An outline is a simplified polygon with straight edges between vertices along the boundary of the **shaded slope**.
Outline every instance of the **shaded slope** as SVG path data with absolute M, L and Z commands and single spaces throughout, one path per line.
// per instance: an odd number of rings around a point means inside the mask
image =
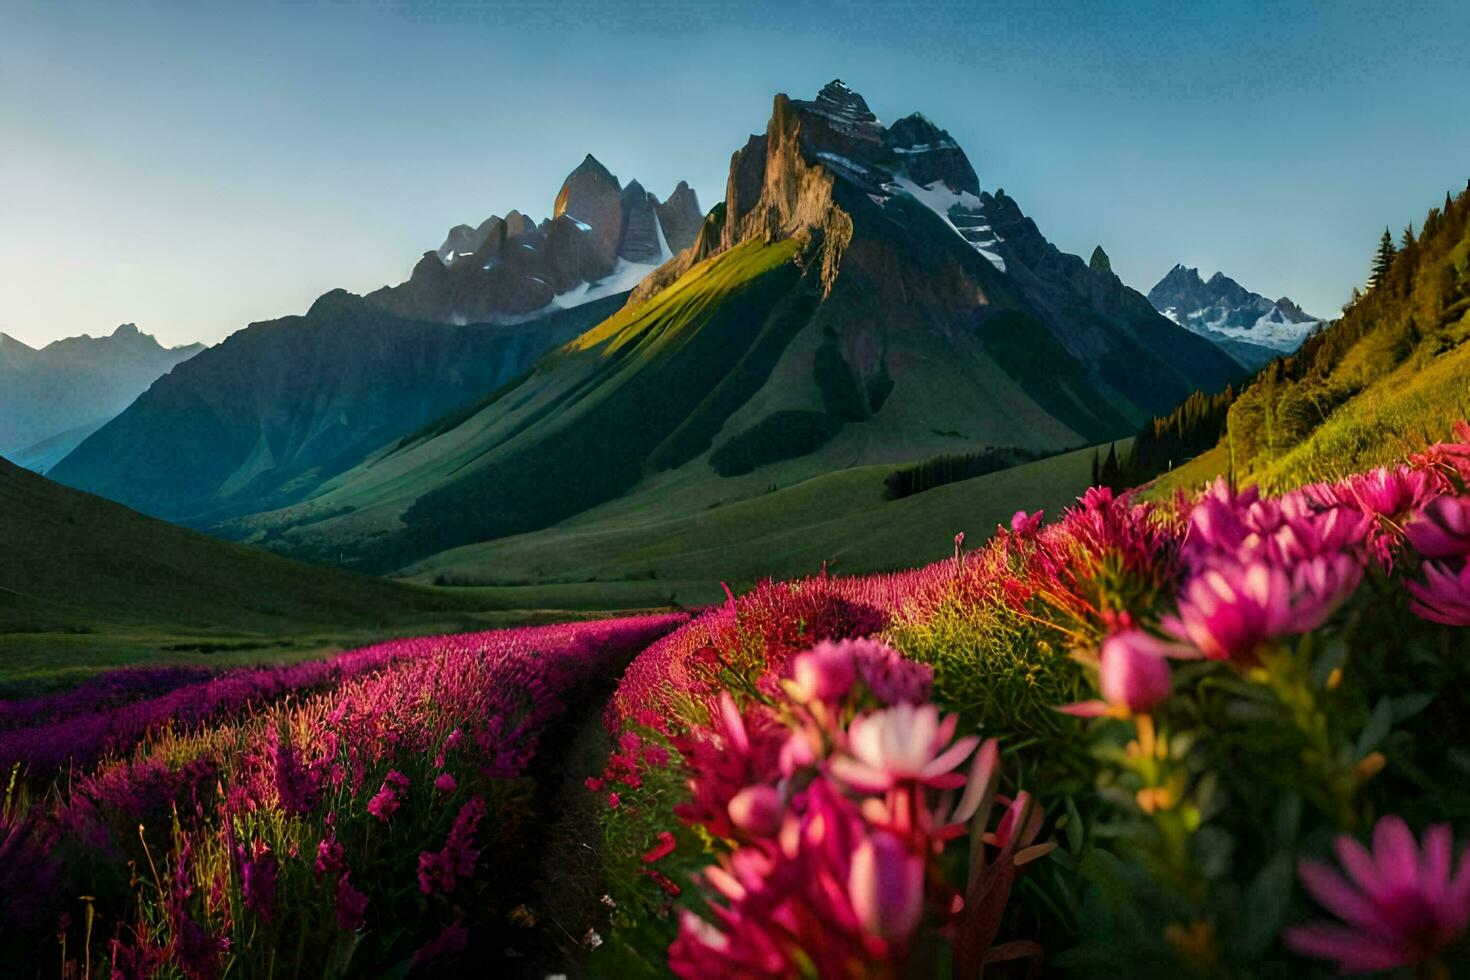
M 402 319 L 340 289 L 321 297 L 306 315 L 250 325 L 166 377 L 51 469 L 55 479 L 167 519 L 202 524 L 299 500 L 325 480 L 357 463 L 369 452 L 522 373 L 542 351 L 573 336 L 617 307 L 618 298 L 596 302 L 527 324 L 455 326 Z
M 347 572 L 288 560 L 261 550 L 224 542 L 138 514 L 117 504 L 62 486 L 0 459 L 0 633 L 80 631 L 93 634 L 112 626 L 150 627 L 163 631 L 234 631 L 279 635 L 291 630 L 346 626 L 355 630 L 390 627 L 411 622 L 459 621 L 458 611 L 475 606 L 473 601 Z

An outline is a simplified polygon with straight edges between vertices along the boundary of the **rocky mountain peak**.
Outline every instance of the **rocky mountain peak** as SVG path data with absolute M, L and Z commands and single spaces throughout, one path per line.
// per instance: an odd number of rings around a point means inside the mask
M 322 294 L 312 305 L 306 315 L 310 318 L 320 320 L 330 320 L 334 318 L 355 314 L 363 310 L 364 306 L 363 298 L 343 288 L 337 288 Z M 426 252 L 420 265 L 436 256 L 434 252 Z
M 129 339 L 141 336 L 141 332 L 135 323 L 122 323 L 114 330 L 112 336 L 116 338 Z
M 839 80 L 834 80 L 825 86 L 813 101 L 789 100 L 789 104 L 801 115 L 829 130 L 841 141 L 856 141 L 861 144 L 870 144 L 881 146 L 885 131 L 862 97 Z
M 1177 264 L 1148 293 L 1149 302 L 1166 317 L 1230 350 L 1229 343 L 1240 341 L 1276 352 L 1293 352 L 1318 322 L 1285 297 L 1275 301 L 1249 290 L 1220 270 L 1204 281 L 1195 269 Z
M 914 113 L 897 121 L 887 130 L 886 141 L 889 150 L 904 166 L 911 178 L 922 186 L 930 186 L 937 180 L 942 180 L 951 190 L 979 195 L 980 187 L 978 177 L 969 160 L 950 134 L 919 113 Z
M 1094 249 L 1089 261 L 1089 268 L 1095 272 L 1112 274 L 1112 270 L 1109 257 L 1100 244 Z
M 704 215 L 695 192 L 685 181 L 680 181 L 666 200 L 656 206 L 658 219 L 668 246 L 675 253 L 681 252 L 693 245 L 703 221 Z

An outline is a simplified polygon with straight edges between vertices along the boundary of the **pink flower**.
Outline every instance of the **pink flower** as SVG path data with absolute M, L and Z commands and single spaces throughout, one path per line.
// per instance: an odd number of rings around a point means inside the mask
M 447 772 L 442 772 L 436 778 L 434 784 L 435 789 L 440 792 L 446 794 L 450 794 L 454 792 L 457 787 L 457 783 L 453 775 Z
M 276 857 L 263 841 L 256 841 L 249 851 L 241 844 L 237 848 L 240 870 L 241 892 L 245 907 L 256 912 L 264 923 L 270 923 L 275 898 L 278 866 Z
M 1391 468 L 1381 467 L 1369 472 L 1351 475 L 1332 487 L 1333 494 L 1338 501 L 1355 505 L 1368 514 L 1394 519 L 1411 509 L 1420 506 L 1433 496 L 1436 480 L 1426 471 L 1399 466 Z
M 1342 920 L 1342 924 L 1322 922 L 1289 928 L 1284 935 L 1286 945 L 1302 955 L 1337 961 L 1342 972 L 1382 971 L 1425 962 L 1437 956 L 1457 940 L 1470 920 L 1470 847 L 1462 852 L 1457 873 L 1453 870 L 1452 837 L 1448 824 L 1434 825 L 1425 832 L 1422 851 L 1405 822 L 1397 816 L 1385 816 L 1374 827 L 1372 852 L 1346 834 L 1337 839 L 1334 850 L 1349 877 L 1345 878 L 1326 864 L 1303 860 L 1298 869 L 1304 888 L 1319 904 Z
M 773 787 L 761 783 L 743 788 L 731 798 L 728 807 L 730 820 L 738 828 L 756 837 L 772 837 L 780 827 L 782 808 L 780 793 Z
M 848 729 L 848 754 L 835 757 L 831 763 L 833 774 L 860 791 L 881 792 L 905 780 L 941 788 L 956 788 L 965 784 L 965 776 L 954 772 L 981 741 L 975 736 L 965 736 L 951 743 L 959 718 L 954 713 L 941 720 L 936 705 L 900 703 L 891 707 L 855 718 Z
M 1256 651 L 1263 644 L 1284 635 L 1304 633 L 1319 627 L 1352 595 L 1362 580 L 1362 562 L 1352 555 L 1338 554 L 1332 556 L 1320 555 L 1288 567 L 1263 559 L 1208 568 L 1185 583 L 1176 614 L 1163 616 L 1159 622 L 1166 632 L 1195 646 L 1207 658 L 1251 665 L 1257 662 Z
M 474 838 L 480 822 L 485 815 L 486 807 L 483 798 L 475 797 L 465 803 L 456 817 L 442 850 L 435 852 L 420 852 L 418 878 L 420 891 L 425 894 L 439 893 L 448 894 L 453 891 L 458 880 L 472 877 L 481 851 L 474 846 Z
M 1470 626 L 1470 560 L 1466 560 L 1456 574 L 1446 562 L 1426 562 L 1423 567 L 1426 582 L 1408 581 L 1406 586 L 1413 597 L 1411 607 L 1416 614 L 1425 619 L 1450 626 Z
M 1294 599 L 1288 633 L 1304 633 L 1319 628 L 1355 592 L 1363 577 L 1363 564 L 1349 554 L 1321 555 L 1299 564 L 1294 568 L 1292 578 Z
M 911 660 L 885 644 L 870 640 L 851 641 L 859 678 L 879 702 L 885 705 L 904 703 L 915 704 L 929 700 L 933 680 L 933 669 L 928 665 Z
M 851 903 L 865 931 L 889 941 L 906 942 L 917 926 L 923 911 L 925 865 L 922 857 L 910 854 L 897 836 L 882 830 L 877 830 L 858 845 L 853 854 L 848 880 L 848 890 Z
M 839 644 L 825 642 L 806 652 L 798 655 L 793 662 L 793 681 L 804 698 L 837 703 L 846 697 L 856 679 L 856 670 L 850 640 Z
M 1167 632 L 1194 645 L 1207 659 L 1254 662 L 1256 649 L 1264 642 L 1286 632 L 1291 624 L 1290 582 L 1283 569 L 1261 562 L 1254 562 L 1248 565 L 1207 570 L 1191 579 L 1184 587 L 1176 615 L 1162 617 L 1160 623 Z
M 1034 535 L 1039 528 L 1044 516 L 1044 511 L 1039 510 L 1028 516 L 1024 510 L 1019 510 L 1013 515 L 1010 526 L 1013 533 L 1022 537 L 1029 537 Z
M 676 847 L 676 841 L 672 833 L 668 831 L 661 831 L 657 836 L 655 846 L 641 856 L 642 863 L 651 864 L 663 859 L 673 852 Z
M 313 870 L 317 877 L 332 874 L 345 867 L 345 849 L 333 835 L 321 840 L 318 845 L 317 856 Z
M 367 813 L 386 823 L 401 806 L 397 793 L 407 790 L 409 783 L 408 778 L 396 770 L 392 770 L 387 775 L 378 792 L 370 800 L 367 806 Z
M 1470 556 L 1470 499 L 1445 496 L 1434 499 L 1412 517 L 1405 527 L 1405 533 L 1411 545 L 1424 557 L 1434 559 Z
M 1103 643 L 1099 659 L 1099 688 L 1104 700 L 1083 702 L 1059 708 L 1063 712 L 1083 717 L 1095 717 L 1111 713 L 1126 715 L 1150 712 L 1169 697 L 1171 689 L 1171 677 L 1166 658 L 1192 658 L 1195 654 L 1190 648 L 1163 641 L 1142 630 L 1130 629 L 1111 634 Z
M 338 927 L 343 931 L 355 931 L 363 925 L 368 900 L 366 895 L 355 889 L 349 882 L 349 874 L 344 873 L 339 880 L 336 890 L 335 902 Z

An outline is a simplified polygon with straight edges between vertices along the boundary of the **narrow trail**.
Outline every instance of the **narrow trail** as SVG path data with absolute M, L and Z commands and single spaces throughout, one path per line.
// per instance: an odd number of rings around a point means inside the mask
M 470 954 L 463 961 L 473 975 L 543 979 L 554 975 L 579 976 L 592 941 L 589 932 L 606 936 L 609 919 L 601 874 L 601 798 L 586 787 L 585 778 L 601 772 L 613 745 L 603 725 L 603 712 L 621 676 L 621 669 L 571 701 L 558 723 L 546 732 L 527 775 L 535 784 L 528 796 L 533 814 L 514 853 L 486 854 L 484 867 L 494 876 L 511 875 L 523 880 L 502 881 L 496 890 L 511 897 L 494 924 L 472 933 Z

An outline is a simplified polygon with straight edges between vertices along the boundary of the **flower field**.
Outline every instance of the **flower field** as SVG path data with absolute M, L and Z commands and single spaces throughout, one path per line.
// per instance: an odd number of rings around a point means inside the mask
M 887 575 L 764 583 L 694 617 L 670 615 L 397 642 L 293 666 L 216 672 L 178 668 L 111 673 L 72 690 L 0 706 L 0 762 L 11 772 L 0 831 L 0 956 L 39 975 L 141 977 L 474 974 L 493 961 L 515 976 L 552 961 L 516 960 L 548 914 L 523 884 L 548 862 L 592 880 L 598 900 L 557 921 L 556 969 L 599 976 L 1259 976 L 1406 971 L 1431 978 L 1465 975 L 1470 958 L 1470 426 L 1395 466 L 1266 498 L 1219 482 L 1198 495 L 1153 503 L 1095 488 L 1054 520 L 1023 512 L 985 544 L 923 569 Z M 570 725 L 602 712 L 612 748 L 582 769 L 566 738 Z M 581 841 L 556 831 L 578 806 L 592 814 Z M 587 777 L 572 803 L 549 791 L 558 780 Z
M 1152 505 L 1094 489 L 1052 523 L 1022 512 L 981 549 L 906 575 L 765 584 L 661 639 L 633 661 L 607 712 L 619 748 L 589 787 L 605 796 L 604 852 L 614 908 L 609 940 L 587 963 L 599 975 L 760 976 L 1022 976 L 1039 969 L 1083 976 L 1262 976 L 1410 970 L 1429 977 L 1470 975 L 1470 546 L 1470 427 L 1459 424 L 1457 437 L 1396 466 L 1267 498 L 1218 483 L 1198 496 Z
M 465 952 L 508 893 L 493 864 L 513 864 L 535 810 L 530 781 L 522 777 L 543 736 L 588 690 L 618 671 L 632 654 L 686 619 L 664 615 L 388 643 L 313 663 L 200 677 L 183 671 L 120 671 L 71 692 L 7 706 L 0 745 L 10 776 L 0 823 L 0 963 L 70 976 L 348 976 L 371 970 L 434 968 Z M 74 768 L 50 781 L 69 758 Z

